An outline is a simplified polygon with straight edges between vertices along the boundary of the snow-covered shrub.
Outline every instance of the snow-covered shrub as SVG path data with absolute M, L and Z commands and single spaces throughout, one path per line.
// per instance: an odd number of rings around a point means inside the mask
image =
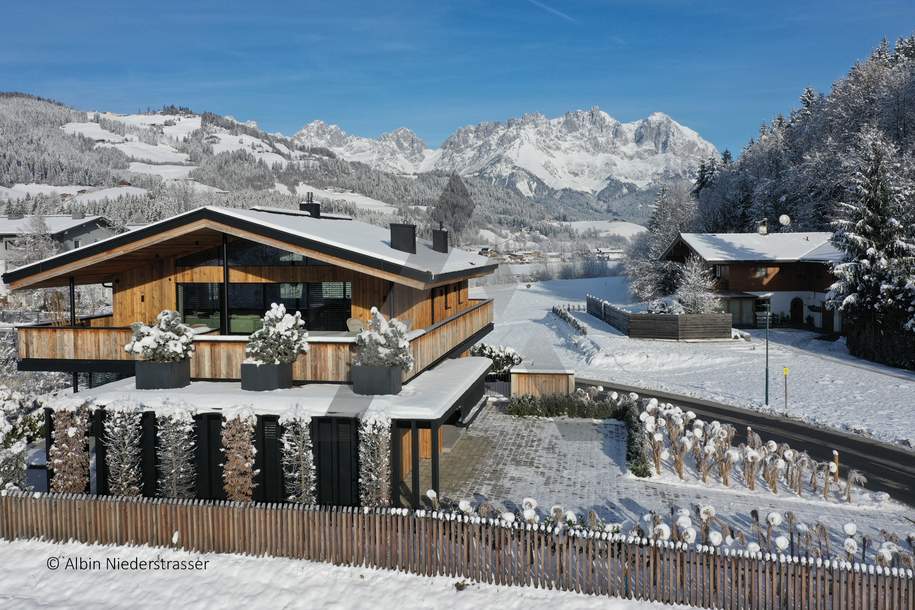
M 407 336 L 407 328 L 404 323 L 396 319 L 386 320 L 376 307 L 372 307 L 369 327 L 358 334 L 355 341 L 357 348 L 353 361 L 355 365 L 368 366 L 395 367 L 407 371 L 413 368 L 414 360 Z
M 359 476 L 361 505 L 370 507 L 381 506 L 389 506 L 391 502 L 391 465 L 390 461 L 391 421 L 386 415 L 372 412 L 367 414 L 360 422 L 359 433 Z
M 310 421 L 310 416 L 298 414 L 279 420 L 284 430 L 282 438 L 282 460 L 286 494 L 289 501 L 304 504 L 314 504 L 316 500 L 316 479 Z
M 155 323 L 150 326 L 139 323 L 132 325 L 134 337 L 125 347 L 125 351 L 139 356 L 144 360 L 155 362 L 176 362 L 188 358 L 193 350 L 193 332 L 190 327 L 182 323 L 180 316 L 176 311 L 164 310 L 157 315 Z
M 559 306 L 552 306 L 552 313 L 560 318 L 570 325 L 575 332 L 580 335 L 587 335 L 587 329 L 585 325 L 571 314 L 568 308 L 566 308 Z
M 107 457 L 109 494 L 116 496 L 139 496 L 141 492 L 141 440 L 142 436 L 141 421 L 142 413 L 134 405 L 128 405 L 106 413 L 104 425 L 104 434 Z
M 85 493 L 89 483 L 89 457 L 87 437 L 89 410 L 83 405 L 75 409 L 55 411 L 53 418 L 52 444 L 49 453 L 49 465 L 54 471 L 50 491 L 58 493 Z
M 522 356 L 515 350 L 511 347 L 500 345 L 494 346 L 483 343 L 479 343 L 470 348 L 470 353 L 472 356 L 485 357 L 490 359 L 494 362 L 490 372 L 491 375 L 505 375 L 515 366 L 520 365 L 523 360 Z
M 251 501 L 255 484 L 254 478 L 258 471 L 254 469 L 255 449 L 254 445 L 255 417 L 251 414 L 240 414 L 230 420 L 223 422 L 222 443 L 221 450 L 224 454 L 223 473 L 223 484 L 227 499 L 231 501 Z
M 182 409 L 171 414 L 157 417 L 157 446 L 158 472 L 157 491 L 160 496 L 172 498 L 193 498 L 196 494 L 195 447 L 194 423 L 192 414 Z
M 38 437 L 41 432 L 43 417 L 35 400 L 28 395 L 10 389 L 5 386 L 0 386 L 0 489 L 24 489 L 27 466 L 26 460 L 28 439 Z
M 308 353 L 308 336 L 301 314 L 297 311 L 294 315 L 287 313 L 284 305 L 273 303 L 269 311 L 264 314 L 262 327 L 250 335 L 245 351 L 247 357 L 246 361 L 261 364 L 281 364 L 294 362 L 300 353 Z
M 647 304 L 647 309 L 648 313 L 653 314 L 682 315 L 686 311 L 681 303 L 670 297 L 664 297 L 662 298 L 654 299 Z
M 702 260 L 695 256 L 691 256 L 682 267 L 682 277 L 678 288 L 674 296 L 676 300 L 680 303 L 687 314 L 705 314 L 719 312 L 721 305 L 720 298 L 715 294 L 716 284 L 714 277 L 710 269 Z

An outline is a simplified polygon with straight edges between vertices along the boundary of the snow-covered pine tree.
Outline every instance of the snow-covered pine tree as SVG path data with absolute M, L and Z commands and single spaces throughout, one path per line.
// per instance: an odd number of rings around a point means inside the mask
M 316 503 L 316 481 L 312 440 L 311 436 L 310 417 L 302 415 L 297 415 L 293 417 L 282 419 L 280 423 L 284 430 L 282 438 L 282 459 L 286 494 L 289 501 L 308 505 Z
M 297 311 L 294 315 L 287 313 L 284 305 L 273 303 L 270 310 L 265 313 L 262 327 L 250 335 L 245 351 L 247 358 L 252 361 L 261 364 L 278 364 L 294 362 L 300 353 L 308 353 L 308 336 L 301 314 Z
M 104 424 L 104 432 L 107 455 L 109 493 L 115 496 L 139 496 L 141 492 L 141 419 L 142 413 L 133 405 L 124 405 L 115 410 L 107 411 Z
M 26 490 L 27 454 L 27 436 L 37 434 L 34 416 L 31 405 L 32 401 L 19 392 L 11 391 L 4 386 L 0 386 L 0 490 Z
M 839 217 L 834 223 L 835 231 L 833 242 L 845 255 L 846 261 L 834 265 L 832 270 L 837 279 L 830 289 L 828 305 L 840 310 L 850 324 L 848 331 L 848 346 L 851 353 L 867 358 L 909 367 L 915 366 L 915 348 L 912 334 L 902 330 L 912 319 L 912 295 L 908 288 L 915 273 L 915 232 L 912 209 L 915 186 L 912 181 L 912 167 L 903 167 L 897 148 L 875 128 L 864 128 L 846 162 L 846 194 L 844 200 L 838 203 Z
M 404 323 L 394 318 L 387 321 L 376 307 L 372 307 L 370 311 L 371 317 L 368 328 L 360 332 L 357 336 L 355 342 L 357 348 L 353 363 L 357 365 L 370 366 L 398 367 L 406 371 L 410 371 L 415 363 L 407 336 L 407 328 Z
M 702 314 L 713 313 L 720 310 L 720 298 L 715 294 L 716 284 L 711 271 L 703 261 L 695 256 L 691 256 L 682 267 L 680 284 L 675 294 L 675 299 L 680 303 L 687 314 Z
M 432 211 L 432 217 L 435 222 L 443 225 L 454 233 L 456 239 L 468 225 L 475 209 L 476 205 L 461 177 L 457 173 L 452 173 L 445 188 L 439 197 Z
M 359 464 L 360 502 L 362 506 L 372 507 L 389 506 L 391 502 L 390 460 L 391 422 L 390 418 L 383 414 L 371 412 L 366 414 L 360 422 L 359 437 Z
M 161 415 L 157 417 L 157 446 L 158 472 L 157 491 L 160 496 L 174 498 L 193 498 L 196 494 L 195 448 L 194 423 L 192 414 L 183 410 L 178 410 L 169 415 Z
M 54 412 L 53 421 L 52 443 L 49 453 L 49 464 L 54 472 L 51 484 L 51 491 L 58 493 L 85 493 L 89 482 L 89 457 L 87 437 L 89 411 L 87 407 L 81 406 L 75 409 L 69 410 L 60 409 Z
M 255 450 L 254 443 L 255 417 L 251 414 L 240 414 L 230 420 L 224 421 L 222 439 L 224 461 L 223 468 L 223 477 L 224 489 L 227 499 L 233 501 L 248 502 L 252 500 L 253 489 L 255 485 L 254 478 L 257 472 L 254 467 Z

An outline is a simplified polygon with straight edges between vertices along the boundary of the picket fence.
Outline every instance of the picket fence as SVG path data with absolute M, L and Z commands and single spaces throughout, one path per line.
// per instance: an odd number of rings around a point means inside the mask
M 299 505 L 10 492 L 0 495 L 0 536 L 7 539 L 33 538 L 101 544 L 143 544 L 192 551 L 274 556 L 404 571 L 418 575 L 463 578 L 494 584 L 525 586 L 720 609 L 899 610 L 915 608 L 915 584 L 911 570 L 763 555 L 756 557 L 678 543 L 634 539 L 616 534 L 587 534 L 445 512 L 381 509 L 307 507 Z

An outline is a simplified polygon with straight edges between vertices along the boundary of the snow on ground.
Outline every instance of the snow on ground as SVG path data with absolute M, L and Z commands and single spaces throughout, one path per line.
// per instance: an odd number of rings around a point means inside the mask
M 188 135 L 201 127 L 201 116 L 194 116 L 159 114 L 141 114 L 121 115 L 107 112 L 100 115 L 104 118 L 143 128 L 148 128 L 154 126 L 160 126 L 167 137 L 181 141 Z
M 178 179 L 187 178 L 191 171 L 195 169 L 195 165 L 152 164 L 140 162 L 131 162 L 129 165 L 129 172 L 156 175 L 166 179 Z
M 184 163 L 188 161 L 189 157 L 186 153 L 181 153 L 171 146 L 164 144 L 153 145 L 138 141 L 129 141 L 117 144 L 100 143 L 95 146 L 100 147 L 104 146 L 115 148 L 123 152 L 132 159 L 157 163 Z
M 227 133 L 211 133 L 206 136 L 205 141 L 212 146 L 214 154 L 239 150 L 245 150 L 259 160 L 263 160 L 269 167 L 275 164 L 285 166 L 287 161 L 283 156 L 275 152 L 269 143 L 246 134 L 235 135 Z
M 623 221 L 597 220 L 597 221 L 588 220 L 586 221 L 575 221 L 567 223 L 574 229 L 581 232 L 593 229 L 599 231 L 600 235 L 605 237 L 610 236 L 618 236 L 627 238 L 631 238 L 647 230 L 644 226 L 634 223 Z
M 242 608 L 249 610 L 301 607 L 318 608 L 368 608 L 405 610 L 427 608 L 527 610 L 548 609 L 660 610 L 671 606 L 523 587 L 506 587 L 468 582 L 463 592 L 454 586 L 463 579 L 448 577 L 422 577 L 398 572 L 315 563 L 301 560 L 220 554 L 201 554 L 169 549 L 107 546 L 31 541 L 0 541 L 0 562 L 4 566 L 0 595 L 0 606 L 22 609 L 91 607 L 100 609 L 129 607 L 135 610 L 174 607 L 193 609 Z M 157 560 L 194 562 L 195 569 L 176 570 L 168 569 L 122 570 L 108 569 L 108 561 Z M 67 569 L 68 562 L 77 567 L 80 559 L 100 561 L 99 569 Z M 49 562 L 60 561 L 56 570 L 49 569 Z
M 305 183 L 299 183 L 296 188 L 296 195 L 303 196 L 308 192 L 313 192 L 316 200 L 321 201 L 344 201 L 364 210 L 388 214 L 395 214 L 398 208 L 391 204 L 351 191 L 334 189 L 332 186 L 324 189 L 309 185 Z M 282 191 L 289 193 L 288 187 L 283 186 Z
M 95 187 L 76 185 L 67 185 L 59 186 L 33 183 L 27 184 L 18 183 L 10 187 L 0 187 L 0 199 L 7 200 L 19 200 L 24 199 L 28 196 L 59 194 L 57 195 L 72 195 L 82 191 L 92 190 Z
M 751 341 L 685 342 L 632 339 L 584 312 L 574 313 L 589 328 L 587 337 L 575 336 L 548 311 L 553 304 L 583 304 L 587 292 L 615 303 L 629 303 L 628 284 L 623 276 L 573 280 L 558 280 L 529 284 L 476 287 L 475 293 L 495 298 L 495 329 L 484 342 L 511 345 L 538 368 L 572 367 L 580 378 L 594 378 L 682 394 L 789 415 L 826 426 L 872 435 L 883 440 L 915 445 L 915 373 L 877 364 L 849 356 L 842 343 L 819 340 L 814 332 L 790 329 L 771 330 L 769 354 L 770 408 L 764 406 L 765 364 L 765 345 L 762 331 L 750 330 Z M 789 367 L 787 410 L 784 404 L 783 367 Z
M 74 202 L 83 204 L 99 202 L 106 199 L 111 200 L 127 196 L 139 196 L 146 195 L 148 191 L 140 187 L 126 186 L 117 186 L 119 187 L 104 188 L 77 195 L 73 198 Z
M 125 141 L 124 137 L 110 131 L 103 129 L 98 123 L 92 122 L 73 122 L 62 125 L 61 128 L 66 133 L 73 135 L 77 134 L 98 142 L 121 143 Z

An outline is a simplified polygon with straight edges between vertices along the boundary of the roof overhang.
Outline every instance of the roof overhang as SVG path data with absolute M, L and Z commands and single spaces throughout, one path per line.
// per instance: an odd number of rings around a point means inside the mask
M 222 235 L 238 237 L 304 255 L 329 264 L 372 275 L 397 283 L 423 289 L 467 278 L 476 277 L 490 273 L 497 267 L 496 263 L 465 269 L 440 273 L 420 269 L 323 242 L 212 208 L 204 207 L 93 243 L 5 273 L 2 280 L 12 289 L 64 286 L 72 275 L 78 284 L 106 282 L 117 273 L 159 258 L 189 253 L 221 243 Z

